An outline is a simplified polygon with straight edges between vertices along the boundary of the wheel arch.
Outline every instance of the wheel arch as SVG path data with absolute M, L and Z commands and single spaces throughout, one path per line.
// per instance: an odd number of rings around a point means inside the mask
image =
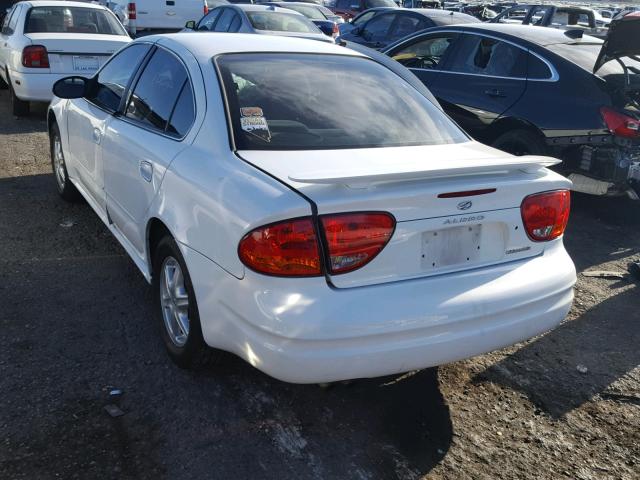
M 167 235 L 177 241 L 176 238 L 164 221 L 155 216 L 147 220 L 146 235 L 146 256 L 148 269 L 151 277 L 154 275 L 153 260 L 157 246 L 161 239 Z
M 516 129 L 525 130 L 529 131 L 540 137 L 544 141 L 545 137 L 541 130 L 532 123 L 520 118 L 514 117 L 501 117 L 492 124 L 484 141 L 488 144 L 492 144 L 503 134 Z

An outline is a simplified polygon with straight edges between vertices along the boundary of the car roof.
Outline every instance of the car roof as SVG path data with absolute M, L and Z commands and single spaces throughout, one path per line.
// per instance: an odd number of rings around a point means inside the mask
M 191 31 L 171 34 L 155 35 L 135 39 L 134 43 L 149 41 L 157 42 L 170 48 L 172 44 L 179 44 L 188 50 L 202 63 L 208 62 L 214 56 L 227 53 L 252 53 L 275 52 L 349 55 L 354 56 L 365 56 L 359 53 L 335 44 L 309 39 L 272 35 L 264 35 L 241 33 L 199 32 L 195 34 Z
M 54 6 L 77 7 L 91 8 L 102 9 L 107 9 L 104 6 L 92 3 L 84 2 L 78 2 L 62 0 L 33 0 L 29 1 L 18 2 L 26 5 L 34 7 L 49 7 Z
M 274 12 L 293 13 L 298 14 L 298 12 L 294 12 L 290 10 L 283 9 L 282 7 L 276 7 L 267 5 L 255 4 L 231 4 L 231 6 L 244 11 L 269 11 Z M 224 5 L 215 8 L 221 8 L 223 7 L 228 8 L 228 5 Z
M 465 30 L 475 30 L 482 31 L 486 33 L 491 32 L 502 34 L 514 37 L 542 46 L 557 44 L 596 43 L 601 44 L 602 40 L 587 35 L 583 35 L 582 39 L 573 39 L 565 35 L 565 30 L 539 26 L 512 24 L 488 23 L 474 23 L 474 24 L 455 26 L 450 27 Z
M 450 18 L 454 20 L 458 19 L 463 20 L 469 20 L 472 22 L 481 22 L 477 18 L 467 14 L 461 12 L 457 12 L 439 9 L 407 9 L 409 8 L 393 9 L 392 10 L 406 11 L 411 12 L 416 12 L 422 15 L 430 18 L 434 20 L 438 20 L 442 21 L 448 18 Z
M 281 7 L 286 8 L 287 5 L 300 6 L 320 7 L 324 7 L 324 5 L 316 4 L 317 3 L 301 2 L 292 2 L 277 0 L 273 0 L 275 1 L 270 1 L 265 3 L 272 4 L 276 4 L 276 5 Z

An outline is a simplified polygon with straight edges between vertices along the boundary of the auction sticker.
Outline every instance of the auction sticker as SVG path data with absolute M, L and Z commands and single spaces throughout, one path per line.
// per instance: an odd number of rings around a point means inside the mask
M 270 142 L 271 136 L 266 118 L 263 115 L 263 110 L 259 107 L 241 107 L 241 116 L 240 121 L 242 130 L 257 136 L 266 142 Z

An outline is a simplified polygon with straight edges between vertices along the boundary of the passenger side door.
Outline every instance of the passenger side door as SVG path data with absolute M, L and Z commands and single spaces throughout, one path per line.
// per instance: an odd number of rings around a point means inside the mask
M 103 144 L 105 186 L 108 212 L 113 224 L 137 252 L 142 256 L 145 248 L 145 215 L 161 183 L 167 168 L 175 156 L 187 146 L 182 140 L 188 132 L 195 119 L 195 106 L 192 83 L 185 65 L 175 54 L 158 46 L 134 82 L 131 94 L 123 114 L 113 119 L 106 132 Z
M 105 212 L 104 181 L 102 159 L 102 142 L 108 124 L 114 113 L 118 111 L 127 87 L 142 60 L 151 48 L 149 44 L 137 43 L 127 47 L 110 59 L 91 81 L 90 91 L 85 98 L 67 101 L 66 114 L 69 149 L 67 167 L 72 178 L 79 182 L 81 187 L 91 198 L 101 214 Z
M 479 35 L 463 34 L 459 40 L 454 53 L 442 67 L 438 81 L 431 89 L 449 115 L 464 129 L 475 138 L 482 141 L 487 133 L 490 125 L 520 99 L 526 88 L 526 74 L 527 50 L 497 39 Z
M 6 75 L 6 68 L 9 63 L 10 55 L 12 46 L 11 43 L 11 39 L 14 35 L 18 20 L 20 16 L 22 5 L 18 4 L 13 7 L 9 13 L 5 16 L 0 33 L 0 69 L 3 79 Z

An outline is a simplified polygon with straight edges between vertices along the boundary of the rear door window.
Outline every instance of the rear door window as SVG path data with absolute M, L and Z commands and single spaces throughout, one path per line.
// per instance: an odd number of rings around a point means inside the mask
M 149 50 L 151 46 L 147 44 L 137 43 L 126 48 L 112 57 L 108 63 L 98 72 L 93 90 L 87 97 L 88 100 L 110 111 L 114 112 L 118 110 L 121 100 L 124 95 L 127 86 L 136 71 L 137 67 Z
M 473 35 L 464 35 L 461 41 L 462 43 L 451 64 L 447 69 L 453 72 L 511 78 L 526 78 L 526 51 L 508 43 L 491 38 Z
M 390 33 L 390 39 L 394 40 L 402 38 L 415 32 L 435 25 L 432 21 L 425 17 L 407 14 L 398 15 Z
M 177 57 L 160 47 L 147 64 L 139 78 L 130 98 L 125 114 L 127 118 L 134 120 L 149 128 L 163 132 L 166 130 L 177 100 L 185 88 L 185 84 L 190 81 L 185 67 Z
M 236 13 L 234 17 L 232 19 L 230 23 L 230 25 L 227 31 L 233 33 L 238 31 L 241 25 L 241 20 L 240 16 Z
M 5 20 L 6 27 L 3 26 L 3 33 L 7 35 L 11 35 L 15 32 L 22 7 L 21 5 L 17 5 L 13 10 L 12 13 L 8 14 Z
M 459 35 L 455 33 L 447 33 L 447 34 L 432 36 L 414 43 L 393 53 L 392 58 L 408 68 L 431 69 L 438 69 L 446 55 L 450 51 L 455 41 Z
M 552 73 L 547 64 L 537 57 L 529 53 L 527 56 L 527 77 L 530 79 L 549 79 L 552 77 Z

